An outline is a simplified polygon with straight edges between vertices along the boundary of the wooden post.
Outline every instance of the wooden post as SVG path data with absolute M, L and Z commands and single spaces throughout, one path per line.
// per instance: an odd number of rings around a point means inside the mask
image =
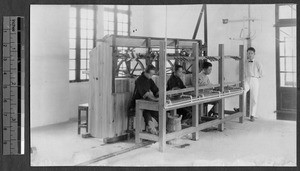
M 219 44 L 219 54 L 220 58 L 219 63 L 219 78 L 220 90 L 222 94 L 224 91 L 224 46 L 223 44 Z M 224 101 L 223 97 L 220 101 L 219 99 L 218 109 L 218 113 L 219 119 L 223 119 L 224 117 L 224 107 L 225 104 Z M 222 123 L 218 125 L 218 129 L 219 131 L 223 131 L 224 129 L 224 123 Z
M 208 32 L 207 17 L 207 8 L 206 4 L 203 5 L 204 9 L 204 40 L 206 49 L 205 50 L 205 54 L 203 55 L 207 56 L 208 54 L 208 35 L 207 31 Z
M 160 49 L 159 66 L 160 70 L 159 68 L 159 151 L 164 152 L 166 145 L 166 111 L 164 108 L 166 100 L 166 69 L 165 65 L 166 61 L 166 42 L 162 41 L 160 43 Z
M 193 84 L 195 87 L 195 96 L 198 97 L 199 95 L 199 81 L 198 83 L 199 77 L 199 66 L 198 68 L 199 58 L 198 59 L 199 52 L 198 45 L 197 43 L 193 43 L 193 52 L 192 56 L 194 57 L 194 63 L 192 67 L 193 79 Z M 199 121 L 199 105 L 197 104 L 193 106 L 192 107 L 192 126 L 194 127 L 198 127 Z M 198 140 L 199 138 L 199 132 L 197 131 L 192 134 L 192 139 L 194 140 Z
M 199 123 L 201 122 L 201 118 L 204 114 L 204 104 L 202 103 L 200 104 L 199 105 Z M 201 56 L 203 55 L 202 40 L 200 40 L 198 44 L 199 50 L 199 54 L 197 55 Z M 199 62 L 201 62 L 199 59 L 197 63 L 196 64 L 196 65 L 198 68 L 198 73 L 201 71 L 199 65 L 200 65 Z M 201 64 L 201 70 L 202 68 L 202 62 Z M 199 96 L 199 92 L 198 90 L 198 94 Z
M 141 143 L 141 140 L 139 134 L 141 130 L 141 120 L 143 112 L 143 110 L 139 109 L 139 104 L 137 101 L 136 106 L 136 114 L 135 121 L 136 125 L 134 126 L 136 126 L 135 131 L 135 143 Z
M 192 39 L 196 39 L 196 38 L 198 31 L 201 21 L 205 6 L 205 4 L 203 4 L 203 5 L 200 12 L 197 22 L 194 32 Z
M 244 89 L 245 89 L 244 78 L 244 66 L 245 62 L 244 55 L 244 47 L 245 46 L 241 45 L 239 47 L 239 55 L 241 58 L 239 62 L 239 81 L 241 82 L 240 86 Z M 243 123 L 243 121 L 245 114 L 245 102 L 246 104 L 245 92 L 239 96 L 239 111 L 243 113 L 243 115 L 239 118 L 239 122 L 242 123 Z

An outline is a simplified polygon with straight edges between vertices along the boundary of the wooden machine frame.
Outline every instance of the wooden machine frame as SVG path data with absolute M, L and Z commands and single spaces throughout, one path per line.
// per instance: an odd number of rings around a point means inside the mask
M 192 47 L 193 51 L 192 56 L 194 64 L 193 65 L 193 83 L 194 87 L 178 90 L 166 91 L 166 72 L 165 65 L 167 57 L 166 56 L 166 50 L 167 46 L 165 41 L 160 41 L 159 76 L 159 101 L 157 102 L 142 100 L 136 100 L 136 118 L 135 141 L 138 145 L 144 139 L 159 142 L 159 151 L 163 152 L 166 148 L 166 141 L 167 141 L 192 133 L 192 140 L 199 140 L 199 131 L 218 124 L 218 131 L 224 131 L 224 122 L 231 120 L 235 118 L 239 118 L 239 122 L 243 124 L 243 118 L 245 114 L 244 78 L 244 68 L 243 45 L 240 45 L 239 50 L 239 56 L 224 56 L 224 45 L 220 44 L 219 47 L 219 69 L 219 84 L 215 87 L 219 86 L 219 94 L 212 96 L 207 96 L 199 94 L 199 90 L 209 88 L 206 86 L 199 87 L 198 82 L 199 69 L 198 65 L 199 59 L 204 59 L 207 57 L 199 55 L 199 45 L 193 42 Z M 166 133 L 166 111 L 172 111 L 176 112 L 176 109 L 185 107 L 192 106 L 192 126 L 176 132 Z M 141 123 L 142 114 L 144 109 L 158 111 L 159 113 L 159 133 L 158 135 L 142 132 Z M 233 83 L 224 83 L 224 59 L 225 57 L 239 58 L 239 82 Z M 199 124 L 200 119 L 203 114 L 203 110 L 200 110 L 200 118 L 199 115 L 199 108 L 203 109 L 203 103 L 218 101 L 218 113 L 219 115 L 217 119 Z M 239 112 L 234 113 L 229 116 L 225 117 L 224 111 L 225 103 L 225 98 L 232 97 L 234 96 L 239 96 Z M 192 90 L 195 94 L 190 99 L 174 104 L 167 103 L 166 96 L 167 95 L 179 93 L 191 92 Z M 225 86 L 231 85 L 235 85 L 237 83 L 241 89 L 233 92 L 224 90 Z

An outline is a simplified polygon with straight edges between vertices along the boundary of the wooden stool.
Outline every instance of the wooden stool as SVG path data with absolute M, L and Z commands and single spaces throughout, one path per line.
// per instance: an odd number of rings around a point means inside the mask
M 78 107 L 78 134 L 80 134 L 81 130 L 81 128 L 86 128 L 86 132 L 88 132 L 88 103 L 84 103 L 86 104 L 80 104 Z M 85 123 L 81 123 L 81 111 L 86 111 L 86 121 Z

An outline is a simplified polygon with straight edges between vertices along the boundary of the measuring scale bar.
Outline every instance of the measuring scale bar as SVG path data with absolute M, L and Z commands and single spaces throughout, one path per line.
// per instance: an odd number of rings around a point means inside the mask
M 3 137 L 3 155 L 9 155 L 24 154 L 24 89 L 24 78 L 25 74 L 24 67 L 24 60 L 25 56 L 24 49 L 24 18 L 16 16 L 4 16 L 3 19 L 3 39 L 2 70 L 3 80 L 1 85 L 2 87 L 2 113 L 3 113 L 2 117 L 3 127 L 2 125 Z

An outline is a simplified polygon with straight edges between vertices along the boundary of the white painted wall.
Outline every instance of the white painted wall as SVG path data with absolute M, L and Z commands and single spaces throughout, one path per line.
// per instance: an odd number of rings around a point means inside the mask
M 30 56 L 30 109 L 31 127 L 46 125 L 65 121 L 69 119 L 68 112 L 69 114 L 68 105 L 69 92 L 68 69 L 68 45 L 69 47 L 68 38 L 68 29 L 69 23 L 68 17 L 69 11 L 67 6 L 56 6 L 48 5 L 46 6 L 32 5 L 30 13 Z

